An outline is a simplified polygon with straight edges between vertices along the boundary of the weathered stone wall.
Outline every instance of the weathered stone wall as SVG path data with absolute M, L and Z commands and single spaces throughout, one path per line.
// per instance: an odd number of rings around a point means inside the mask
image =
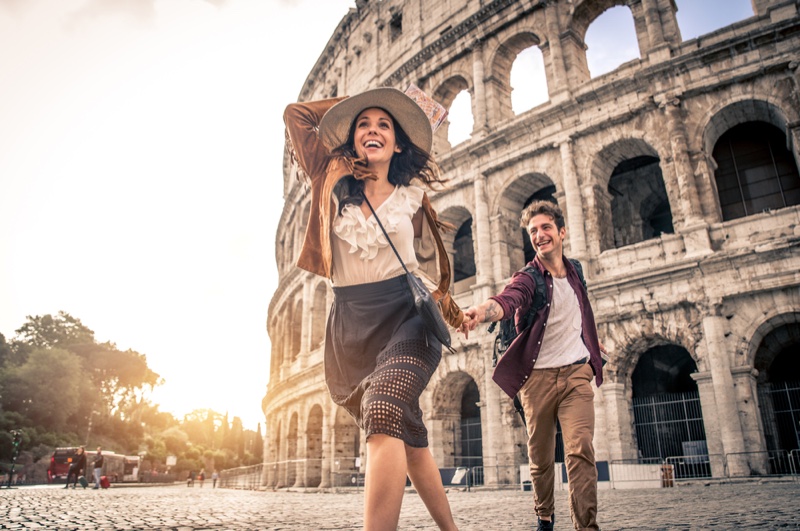
M 631 402 L 631 376 L 641 355 L 657 345 L 681 346 L 693 359 L 709 454 L 720 455 L 766 450 L 757 402 L 758 366 L 772 361 L 761 344 L 771 333 L 800 324 L 800 207 L 792 206 L 723 221 L 711 153 L 721 135 L 739 123 L 768 122 L 786 135 L 790 155 L 800 161 L 800 19 L 795 1 L 755 0 L 753 17 L 687 42 L 681 38 L 672 0 L 358 1 L 337 27 L 299 94 L 301 101 L 354 93 L 383 84 L 403 89 L 413 82 L 448 108 L 463 89 L 469 92 L 474 125 L 470 140 L 451 146 L 446 122 L 435 135 L 434 153 L 450 183 L 447 190 L 430 195 L 441 218 L 459 227 L 471 221 L 473 249 L 458 254 L 458 261 L 474 261 L 475 274 L 453 288 L 458 303 L 465 308 L 500 290 L 525 261 L 518 217 L 527 200 L 550 185 L 567 218 L 567 253 L 583 262 L 601 338 L 613 353 L 604 384 L 596 393 L 598 460 L 636 459 L 638 453 Z M 266 415 L 265 484 L 271 486 L 337 486 L 363 463 L 365 444 L 349 418 L 330 402 L 322 374 L 323 325 L 333 296 L 325 281 L 293 267 L 306 229 L 309 195 L 287 160 L 284 166 L 285 205 L 275 243 L 281 282 L 271 301 L 267 325 L 272 343 L 269 389 L 263 403 Z M 518 465 L 525 462 L 525 433 L 509 401 L 491 380 L 491 336 L 481 331 L 467 341 L 456 336 L 457 354 L 446 354 L 422 399 L 434 457 L 441 467 L 460 463 L 460 398 L 472 380 L 480 392 L 483 457 L 488 481 L 513 481 Z M 597 78 L 590 78 L 583 39 L 589 26 L 603 11 L 618 4 L 631 9 L 641 57 Z M 645 173 L 667 197 L 674 232 L 651 237 L 641 231 L 641 205 L 653 194 L 652 183 L 641 189 L 636 171 L 626 177 L 628 188 L 641 204 L 636 208 L 620 208 L 608 183 L 619 165 L 637 157 L 650 157 L 658 162 Z M 542 50 L 550 101 L 517 115 L 512 111 L 510 73 L 516 55 L 533 45 Z M 760 471 L 758 459 L 731 459 L 728 472 Z M 444 238 L 455 258 L 465 241 Z M 712 462 L 716 476 L 725 471 Z

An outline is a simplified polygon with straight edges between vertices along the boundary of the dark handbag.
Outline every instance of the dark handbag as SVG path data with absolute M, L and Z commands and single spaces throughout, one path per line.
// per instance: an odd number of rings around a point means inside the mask
M 419 277 L 408 271 L 407 267 L 398 252 L 368 199 L 364 193 L 364 199 L 391 247 L 406 273 L 406 277 L 414 302 L 417 311 L 427 330 L 434 335 L 439 342 L 448 348 L 451 352 L 455 352 L 451 345 L 451 337 L 438 305 L 427 288 Z

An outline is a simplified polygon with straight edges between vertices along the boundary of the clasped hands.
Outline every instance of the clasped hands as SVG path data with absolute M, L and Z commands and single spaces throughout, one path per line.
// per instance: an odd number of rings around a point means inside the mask
M 457 331 L 465 335 L 465 339 L 468 339 L 469 332 L 475 329 L 481 321 L 482 322 L 485 316 L 485 311 L 482 316 L 481 313 L 477 307 L 471 307 L 463 311 L 464 315 L 464 320 L 461 325 L 457 329 Z

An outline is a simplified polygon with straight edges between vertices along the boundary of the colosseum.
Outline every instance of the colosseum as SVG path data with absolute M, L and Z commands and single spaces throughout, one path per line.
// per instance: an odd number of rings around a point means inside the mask
M 449 185 L 430 197 L 441 218 L 458 228 L 445 237 L 454 273 L 453 295 L 465 308 L 499 291 L 533 254 L 518 224 L 519 213 L 533 199 L 555 200 L 567 214 L 567 254 L 582 261 L 601 339 L 612 353 L 604 384 L 595 390 L 597 467 L 670 465 L 677 478 L 784 474 L 800 465 L 800 31 L 796 0 L 752 0 L 750 17 L 690 39 L 682 39 L 675 0 L 478 0 L 450 1 L 357 0 L 333 32 L 297 98 L 302 101 L 350 94 L 381 85 L 403 89 L 413 82 L 450 110 L 457 97 L 468 100 L 472 125 L 463 141 L 454 141 L 450 121 L 437 130 L 433 149 Z M 309 194 L 286 156 L 283 169 L 285 204 L 275 241 L 280 283 L 270 303 L 267 326 L 272 345 L 268 390 L 263 401 L 266 431 L 262 485 L 269 488 L 330 488 L 357 483 L 365 462 L 365 442 L 349 416 L 330 401 L 321 370 L 325 325 L 332 294 L 328 281 L 294 267 L 307 225 Z M 465 470 L 471 484 L 514 485 L 524 480 L 526 434 L 512 404 L 491 379 L 494 336 L 481 328 L 467 339 L 454 333 L 455 353 L 446 353 L 422 399 L 433 455 L 441 469 Z M 624 9 L 631 20 L 639 55 L 601 75 L 590 75 L 586 32 L 610 8 Z M 545 101 L 518 113 L 512 104 L 511 70 L 523 52 L 538 60 L 547 86 Z

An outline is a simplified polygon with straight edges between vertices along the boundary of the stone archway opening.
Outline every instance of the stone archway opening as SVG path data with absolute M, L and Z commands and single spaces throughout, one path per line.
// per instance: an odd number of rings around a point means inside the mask
M 710 476 L 705 430 L 697 385 L 690 375 L 698 370 L 696 364 L 687 350 L 679 345 L 668 344 L 652 347 L 643 353 L 631 375 L 632 403 L 636 440 L 640 459 L 662 460 L 669 458 L 682 458 L 681 465 L 676 465 L 676 477 L 705 475 Z
M 323 413 L 321 406 L 314 404 L 309 413 L 306 428 L 306 456 L 305 479 L 305 486 L 315 488 L 320 486 L 322 478 L 322 435 Z
M 762 339 L 755 356 L 754 364 L 758 372 L 758 398 L 767 450 L 774 452 L 800 450 L 800 322 L 790 322 L 775 328 Z
M 556 189 L 555 185 L 549 185 L 539 190 L 530 196 L 525 202 L 523 206 L 523 210 L 535 201 L 548 201 L 554 204 L 558 204 L 555 197 Z M 532 245 L 529 234 L 526 229 L 521 227 L 520 230 L 521 231 L 522 245 L 524 255 L 525 263 L 529 263 L 534 258 L 536 253 Z
M 614 231 L 614 243 L 617 248 L 660 236 L 663 233 L 674 233 L 671 210 L 658 158 L 650 156 L 637 156 L 620 162 L 612 172 L 608 185 L 608 191 L 612 197 L 611 204 L 611 213 Z
M 760 121 L 750 121 L 733 126 L 718 138 L 713 150 L 713 158 L 716 163 L 715 179 L 723 222 L 763 212 L 800 204 L 800 174 L 794 158 L 786 145 L 786 135 L 774 125 Z
M 505 273 L 509 276 L 523 267 L 532 259 L 534 254 L 526 231 L 520 227 L 520 216 L 524 208 L 532 202 L 539 199 L 546 200 L 556 203 L 556 188 L 553 182 L 547 176 L 540 174 L 525 174 L 510 182 L 500 195 L 497 212 L 499 216 L 498 225 L 502 245 L 500 258 Z
M 341 407 L 337 407 L 335 420 L 331 435 L 332 443 L 332 449 L 331 486 L 357 486 L 362 479 L 360 472 L 361 462 L 360 449 L 360 431 L 353 418 Z
M 448 467 L 455 466 L 482 467 L 483 460 L 481 410 L 481 397 L 477 384 L 469 374 L 462 372 L 456 372 L 448 375 L 437 387 L 434 393 L 433 419 L 441 424 L 440 430 L 442 438 L 441 444 L 445 462 L 441 466 Z

